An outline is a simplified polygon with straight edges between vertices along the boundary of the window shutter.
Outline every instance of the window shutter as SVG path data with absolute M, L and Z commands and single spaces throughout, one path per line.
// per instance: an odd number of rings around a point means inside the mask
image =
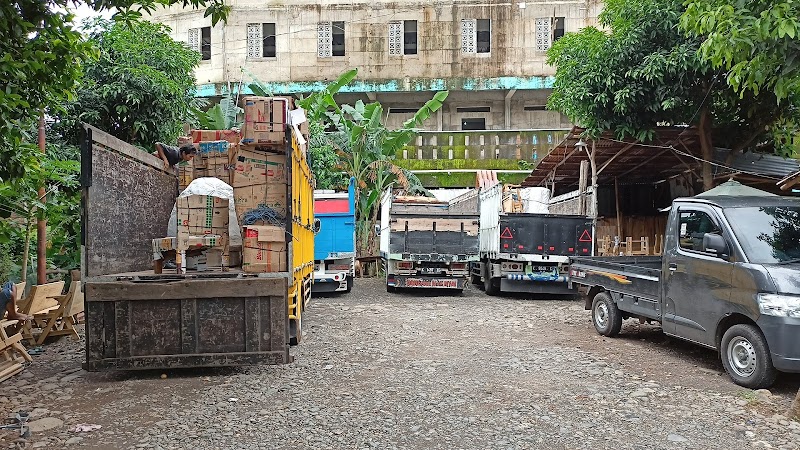
M 188 44 L 189 48 L 198 52 L 202 51 L 201 50 L 200 37 L 200 28 L 190 28 L 188 31 Z
M 462 19 L 461 23 L 462 45 L 462 53 L 468 54 L 472 54 L 476 53 L 476 43 L 477 39 L 476 32 L 476 19 Z
M 257 24 L 251 23 L 247 25 L 247 58 L 258 58 L 263 56 L 263 29 L 262 24 L 258 23 Z
M 332 22 L 324 22 L 322 23 L 318 23 L 318 57 L 332 57 Z
M 389 55 L 403 55 L 403 26 L 402 22 L 389 22 Z
M 537 18 L 535 21 L 535 27 L 536 49 L 538 51 L 546 51 L 552 46 L 552 20 L 549 18 Z

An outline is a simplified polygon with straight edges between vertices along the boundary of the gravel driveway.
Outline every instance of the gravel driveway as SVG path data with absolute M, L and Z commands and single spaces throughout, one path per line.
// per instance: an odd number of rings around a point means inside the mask
M 761 448 L 800 448 L 800 424 L 782 417 L 800 384 L 800 376 L 783 376 L 771 392 L 745 390 L 728 381 L 714 352 L 664 337 L 656 327 L 629 322 L 618 339 L 603 338 L 593 331 L 589 314 L 579 302 L 486 297 L 481 291 L 467 289 L 463 296 L 437 296 L 414 293 L 387 294 L 381 280 L 358 279 L 351 294 L 314 299 L 304 318 L 305 340 L 292 350 L 296 361 L 290 365 L 216 370 L 157 372 L 90 374 L 81 371 L 82 344 L 64 340 L 50 345 L 28 370 L 7 382 L 0 403 L 8 413 L 26 407 L 42 425 L 27 442 L 14 443 L 14 434 L 3 431 L 3 443 L 31 448 L 106 448 L 219 449 L 236 448 L 429 449 L 540 448 L 544 449 Z M 102 425 L 100 430 L 84 433 L 68 431 L 78 423 Z

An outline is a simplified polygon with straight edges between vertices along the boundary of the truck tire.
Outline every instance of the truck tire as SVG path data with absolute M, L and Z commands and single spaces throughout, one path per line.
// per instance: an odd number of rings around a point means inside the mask
M 346 280 L 347 284 L 347 287 L 345 291 L 343 292 L 347 293 L 351 292 L 354 283 L 354 279 L 352 276 L 348 276 Z
M 611 337 L 618 335 L 621 329 L 622 323 L 622 314 L 608 292 L 599 292 L 594 297 L 592 305 L 592 319 L 597 332 L 601 335 Z
M 752 389 L 760 389 L 767 388 L 773 384 L 777 376 L 777 371 L 773 366 L 767 342 L 759 328 L 750 324 L 739 324 L 731 327 L 724 333 L 720 346 L 720 354 L 722 363 L 727 373 L 736 384 Z
M 299 313 L 297 318 L 289 321 L 289 343 L 291 346 L 295 346 L 299 344 L 302 340 L 302 313 Z
M 501 280 L 498 278 L 488 278 L 485 284 L 485 290 L 486 294 L 492 296 L 496 296 L 500 294 L 500 286 Z
M 474 275 L 470 275 L 470 283 L 475 286 L 480 288 L 484 287 L 480 276 Z
M 396 288 L 395 286 L 391 286 L 387 284 L 386 287 L 387 294 L 388 293 L 394 293 L 396 292 Z

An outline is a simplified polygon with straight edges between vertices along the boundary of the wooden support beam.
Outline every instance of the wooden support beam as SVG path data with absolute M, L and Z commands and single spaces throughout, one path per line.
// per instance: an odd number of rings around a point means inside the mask
M 693 168 L 681 158 L 680 154 L 671 149 L 674 155 L 690 172 L 698 178 L 702 179 L 702 176 L 696 173 Z M 678 139 L 677 141 L 683 148 L 687 153 L 691 154 L 691 152 L 686 145 L 682 140 Z
M 615 176 L 614 182 L 615 188 L 615 204 L 616 208 L 617 230 L 618 242 L 622 242 L 623 237 L 622 234 L 622 220 L 620 203 L 619 192 L 618 180 Z
M 670 149 L 665 149 L 655 154 L 650 158 L 642 162 L 625 172 L 617 176 L 619 178 L 623 177 L 628 174 L 635 171 L 643 166 L 667 152 L 672 150 Z
M 597 173 L 598 175 L 602 173 L 616 158 L 625 153 L 639 143 L 639 140 L 629 144 L 618 152 L 613 155 L 607 160 L 604 163 L 598 170 Z

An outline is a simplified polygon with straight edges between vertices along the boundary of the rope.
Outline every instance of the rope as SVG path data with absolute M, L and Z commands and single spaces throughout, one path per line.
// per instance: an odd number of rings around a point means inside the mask
M 269 207 L 263 206 L 255 209 L 249 210 L 243 214 L 242 221 L 242 225 L 253 225 L 259 222 L 266 223 L 277 226 L 284 226 L 286 217 Z

